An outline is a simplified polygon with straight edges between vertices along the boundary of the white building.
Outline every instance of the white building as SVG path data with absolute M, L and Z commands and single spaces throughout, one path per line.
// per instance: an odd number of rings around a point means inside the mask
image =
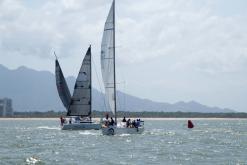
M 2 98 L 4 99 L 0 99 L 0 116 L 2 117 L 6 117 L 13 116 L 13 115 L 12 100 L 8 98 Z

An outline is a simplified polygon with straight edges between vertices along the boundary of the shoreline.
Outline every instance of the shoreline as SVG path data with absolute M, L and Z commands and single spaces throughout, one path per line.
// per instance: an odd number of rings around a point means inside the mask
M 247 118 L 220 118 L 214 117 L 216 118 L 140 118 L 143 119 L 145 121 L 160 121 L 177 120 L 247 120 Z M 27 117 L 20 117 L 18 118 L 0 118 L 0 121 L 13 120 L 45 120 L 43 121 L 52 120 L 58 120 L 60 119 L 56 117 L 51 118 L 47 118 L 31 117 L 33 118 Z M 96 121 L 100 121 L 101 118 L 94 118 L 91 120 Z M 137 119 L 133 117 L 132 117 L 129 119 Z M 123 118 L 118 118 L 118 120 L 120 120 Z

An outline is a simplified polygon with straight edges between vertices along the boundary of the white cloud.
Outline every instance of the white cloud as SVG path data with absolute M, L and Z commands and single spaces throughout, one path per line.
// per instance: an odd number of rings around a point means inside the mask
M 216 15 L 212 10 L 212 6 L 215 5 L 212 1 L 205 1 L 197 2 L 194 0 L 169 0 L 165 3 L 161 0 L 155 1 L 147 0 L 143 2 L 137 1 L 121 1 L 117 2 L 117 46 L 118 60 L 119 64 L 136 63 L 141 62 L 162 56 L 179 56 L 181 60 L 176 61 L 175 66 L 185 67 L 192 66 L 196 67 L 201 70 L 208 70 L 223 71 L 232 71 L 241 64 L 241 61 L 246 59 L 247 53 L 245 45 L 247 39 L 246 30 L 247 23 L 244 22 L 245 17 L 233 16 L 225 17 Z M 81 51 L 82 47 L 91 43 L 95 44 L 98 52 L 101 39 L 103 24 L 110 4 L 103 1 L 93 2 L 88 0 L 80 1 L 76 0 L 52 1 L 44 1 L 40 8 L 31 9 L 31 5 L 27 5 L 18 1 L 12 1 L 4 0 L 1 4 L 1 24 L 0 28 L 1 54 L 6 54 L 17 52 L 23 55 L 32 55 L 47 58 L 52 58 L 52 51 L 56 50 L 61 56 L 73 56 Z
M 202 1 L 192 0 L 165 0 L 146 0 L 140 1 L 126 0 L 124 1 L 116 1 L 117 41 L 117 65 L 125 72 L 125 76 L 129 83 L 132 94 L 151 98 L 162 101 L 184 99 L 196 99 L 209 104 L 218 104 L 210 99 L 210 94 L 202 96 L 196 92 L 201 90 L 213 92 L 230 88 L 234 88 L 240 91 L 243 84 L 233 83 L 221 86 L 217 85 L 222 81 L 228 81 L 234 77 L 238 81 L 245 82 L 243 76 L 246 72 L 247 54 L 247 24 L 246 20 L 247 14 L 236 10 L 227 13 L 229 6 L 224 9 L 225 1 L 217 0 L 206 0 Z M 89 44 L 93 44 L 93 51 L 97 66 L 99 63 L 100 45 L 104 23 L 109 9 L 111 1 L 100 0 L 96 1 L 84 0 L 55 0 L 51 1 L 11 0 L 0 0 L 0 53 L 1 63 L 13 68 L 24 64 L 35 69 L 53 71 L 53 50 L 57 52 L 66 75 L 76 75 L 84 52 Z M 199 86 L 205 82 L 211 84 L 210 88 Z M 162 94 L 168 91 L 171 97 L 162 98 Z M 247 4 L 239 1 L 231 4 L 240 6 Z M 146 73 L 150 74 L 153 81 L 148 83 Z M 144 82 L 140 85 L 146 90 L 137 89 L 138 82 Z M 158 88 L 160 92 L 154 92 L 154 86 Z M 181 92 L 187 93 L 190 97 L 185 97 Z M 221 76 L 229 73 L 229 77 Z M 187 87 L 190 83 L 194 88 Z M 234 98 L 242 96 L 235 94 Z M 217 77 L 217 83 L 213 81 Z M 169 91 L 169 87 L 175 92 Z M 239 75 L 237 79 L 234 74 Z
M 174 66 L 178 66 L 182 69 L 189 67 L 193 67 L 201 71 L 220 72 L 228 72 L 239 71 L 243 65 L 243 61 L 246 61 L 247 53 L 245 44 L 247 40 L 246 30 L 247 28 L 246 17 L 233 16 L 226 17 L 215 15 L 215 13 L 211 10 L 212 2 L 200 4 L 194 1 L 182 1 L 168 1 L 168 3 L 162 3 L 159 1 L 156 3 L 143 3 L 139 10 L 135 10 L 133 16 L 137 11 L 140 12 L 145 13 L 143 19 L 129 18 L 124 18 L 120 20 L 120 31 L 123 32 L 119 34 L 120 40 L 120 44 L 123 45 L 121 59 L 127 63 L 131 60 L 133 62 L 152 60 L 154 58 L 158 58 L 161 56 L 175 56 L 180 57 L 175 62 Z M 133 36 L 130 41 L 129 36 Z M 157 8 L 156 4 L 160 4 Z M 155 11 L 156 8 L 159 12 Z M 135 14 L 139 16 L 141 14 Z

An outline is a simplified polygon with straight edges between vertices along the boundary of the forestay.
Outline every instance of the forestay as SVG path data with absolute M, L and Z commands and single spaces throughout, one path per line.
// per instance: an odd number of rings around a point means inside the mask
M 56 80 L 56 84 L 59 95 L 60 98 L 65 108 L 68 110 L 69 105 L 71 100 L 71 95 L 66 82 L 62 71 L 59 63 L 57 59 L 56 58 L 55 65 L 55 70 Z
M 90 116 L 91 114 L 91 45 L 88 49 L 86 54 L 84 58 L 74 87 L 74 91 L 69 108 L 67 115 L 70 116 Z
M 101 67 L 103 80 L 105 88 L 105 95 L 106 99 L 109 104 L 110 109 L 114 114 L 115 112 L 115 88 L 114 79 L 115 73 L 114 68 L 115 70 L 114 62 L 115 58 L 114 55 L 114 36 L 115 31 L 114 22 L 114 2 L 113 2 L 106 21 L 105 23 L 103 36 L 101 46 Z

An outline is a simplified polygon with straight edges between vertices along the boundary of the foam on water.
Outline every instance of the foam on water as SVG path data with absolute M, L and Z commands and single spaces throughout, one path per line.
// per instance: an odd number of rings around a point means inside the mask
M 42 161 L 40 159 L 34 156 L 32 156 L 27 158 L 26 157 L 26 162 L 28 165 L 32 165 L 40 163 Z

